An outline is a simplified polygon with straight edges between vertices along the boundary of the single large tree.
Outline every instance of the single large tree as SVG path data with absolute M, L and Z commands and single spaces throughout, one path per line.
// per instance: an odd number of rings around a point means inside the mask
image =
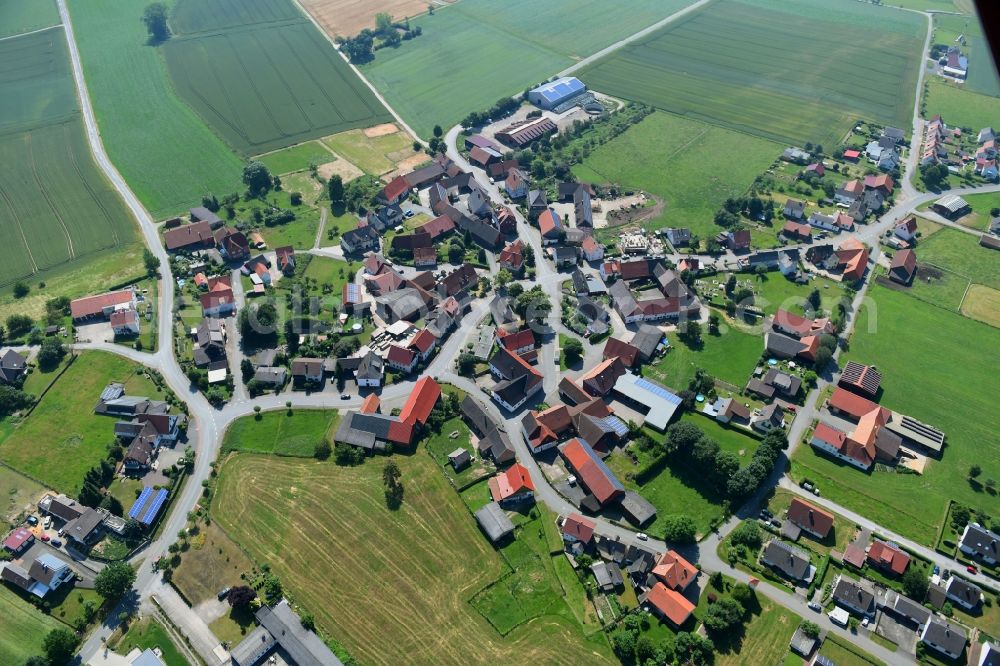
M 126 563 L 119 562 L 110 564 L 103 569 L 95 578 L 95 589 L 105 600 L 117 600 L 131 589 L 136 577 L 136 571 Z
M 43 644 L 43 648 L 49 663 L 53 666 L 60 666 L 69 662 L 72 657 L 78 642 L 76 636 L 69 629 L 59 628 L 51 631 L 46 635 Z
M 344 199 L 344 184 L 341 176 L 337 174 L 332 174 L 328 182 L 328 193 L 332 204 L 336 204 L 343 203 Z
M 167 22 L 168 16 L 167 6 L 161 2 L 153 2 L 146 7 L 143 13 L 141 20 L 145 25 L 150 36 L 157 41 L 164 41 L 169 37 L 170 33 L 169 27 Z
M 247 607 L 257 596 L 256 590 L 248 586 L 236 586 L 231 588 L 227 596 L 227 601 L 231 607 L 236 608 Z
M 255 197 L 266 192 L 272 187 L 273 179 L 266 165 L 258 161 L 251 161 L 243 168 L 242 181 L 247 187 L 250 195 Z
M 574 364 L 581 360 L 584 351 L 582 343 L 576 338 L 571 337 L 566 340 L 563 346 L 564 357 L 567 364 Z
M 664 523 L 664 537 L 665 541 L 676 543 L 693 543 L 696 539 L 697 526 L 691 517 L 684 515 L 670 515 L 665 518 Z

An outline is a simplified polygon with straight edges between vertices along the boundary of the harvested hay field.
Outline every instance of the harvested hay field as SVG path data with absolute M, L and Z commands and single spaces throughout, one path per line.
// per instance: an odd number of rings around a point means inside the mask
M 330 37 L 342 36 L 346 37 L 355 35 L 363 29 L 375 27 L 375 15 L 382 12 L 389 13 L 396 21 L 426 13 L 429 4 L 422 0 L 301 0 L 301 4 Z M 448 4 L 455 0 L 442 0 Z
M 422 152 L 414 152 L 412 148 L 412 139 L 404 132 L 400 131 L 394 124 L 388 123 L 365 129 L 352 130 L 323 138 L 322 143 L 340 157 L 358 167 L 365 173 L 375 176 L 381 176 L 399 168 L 399 162 L 415 156 L 426 159 Z
M 613 663 L 607 642 L 586 639 L 579 625 L 563 616 L 545 614 L 500 635 L 469 602 L 482 590 L 509 571 L 430 456 L 421 450 L 411 456 L 393 456 L 401 470 L 406 498 L 397 512 L 386 509 L 381 476 L 384 463 L 379 457 L 353 469 L 313 460 L 246 454 L 231 456 L 221 469 L 212 511 L 214 519 L 262 565 L 268 562 L 292 597 L 314 615 L 318 629 L 341 643 L 362 664 L 426 663 L 449 664 L 526 662 L 552 664 Z
M 192 537 L 190 541 L 191 547 L 183 553 L 181 563 L 174 572 L 173 581 L 190 603 L 195 604 L 208 600 L 213 600 L 220 589 L 241 584 L 241 574 L 253 571 L 254 565 L 234 541 L 213 523 L 208 525 L 200 525 L 198 534 Z
M 961 313 L 968 317 L 991 325 L 1000 328 L 1000 291 L 978 284 L 971 284 L 961 307 Z

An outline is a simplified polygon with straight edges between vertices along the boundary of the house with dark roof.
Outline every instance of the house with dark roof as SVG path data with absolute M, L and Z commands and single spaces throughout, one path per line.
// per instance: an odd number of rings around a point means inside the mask
M 276 663 L 272 656 L 277 654 L 281 662 L 296 666 L 344 666 L 341 662 L 318 636 L 303 625 L 299 615 L 290 607 L 287 600 L 283 599 L 273 607 L 263 606 L 255 613 L 259 625 L 245 636 L 230 652 L 230 661 L 233 666 L 261 666 Z
M 638 329 L 629 342 L 632 346 L 639 350 L 639 357 L 642 362 L 647 363 L 654 357 L 664 336 L 663 332 L 657 327 L 651 325 L 641 324 Z
M 324 359 L 318 358 L 299 357 L 292 360 L 291 365 L 291 372 L 293 380 L 296 384 L 303 383 L 307 383 L 322 384 L 324 377 Z
M 865 579 L 855 580 L 841 574 L 834 580 L 832 594 L 834 602 L 847 610 L 866 617 L 874 617 L 876 610 L 876 600 L 874 584 Z
M 787 519 L 793 524 L 820 540 L 826 539 L 834 525 L 834 515 L 806 501 L 796 497 L 792 499 L 787 514 Z
M 634 491 L 626 490 L 624 495 L 621 500 L 620 507 L 624 516 L 629 522 L 638 527 L 642 527 L 655 519 L 657 512 L 654 505 Z
M 345 254 L 350 255 L 355 255 L 362 254 L 369 251 L 379 251 L 380 239 L 379 235 L 375 229 L 369 226 L 349 230 L 341 234 L 340 243 L 341 247 Z
M 959 659 L 964 652 L 968 641 L 965 630 L 958 625 L 936 616 L 932 616 L 922 629 L 919 635 L 920 642 L 952 659 Z
M 0 353 L 0 383 L 11 385 L 19 383 L 25 375 L 27 371 L 27 362 L 26 358 L 17 352 L 10 348 L 4 348 Z
M 475 516 L 478 523 L 491 542 L 495 543 L 499 543 L 514 532 L 514 525 L 501 506 L 496 502 L 492 502 L 475 511 Z
M 492 398 L 509 411 L 515 411 L 523 405 L 542 388 L 542 374 L 519 356 L 501 347 L 490 358 L 490 369 L 496 381 L 492 389 Z
M 896 252 L 891 261 L 888 273 L 890 280 L 906 286 L 911 284 L 916 273 L 917 269 L 916 257 L 915 252 L 909 249 L 903 249 Z
M 984 601 L 984 596 L 981 588 L 957 575 L 953 575 L 949 579 L 945 589 L 947 599 L 957 604 L 968 612 L 976 611 Z
M 807 553 L 778 539 L 770 539 L 761 552 L 760 561 L 793 582 L 804 584 L 811 582 L 816 570 L 811 564 Z
M 1000 536 L 977 523 L 968 523 L 964 529 L 959 544 L 960 551 L 968 556 L 992 566 L 996 565 L 1000 558 Z

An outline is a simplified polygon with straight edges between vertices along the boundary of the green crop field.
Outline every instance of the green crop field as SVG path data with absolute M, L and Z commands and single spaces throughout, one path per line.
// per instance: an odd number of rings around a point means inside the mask
M 178 33 L 163 46 L 169 72 L 179 94 L 237 151 L 248 156 L 342 131 L 390 121 L 392 117 L 358 76 L 354 73 L 317 28 L 288 1 L 178 0 L 173 13 L 173 27 Z
M 56 25 L 60 23 L 58 12 L 54 0 L 5 0 L 0 6 L 0 37 L 28 32 Z
M 178 213 L 200 202 L 201 196 L 209 191 L 222 195 L 240 190 L 241 159 L 177 96 L 158 47 L 147 44 L 147 34 L 140 19 L 147 0 L 68 0 L 86 78 L 105 147 L 111 159 L 139 198 L 156 218 Z
M 931 77 L 928 82 L 928 89 L 926 97 L 926 111 L 925 116 L 929 118 L 940 114 L 947 124 L 966 128 L 976 132 L 983 127 L 997 125 L 1000 118 L 1000 98 L 993 97 L 964 89 L 955 84 L 943 81 L 938 77 Z
M 341 467 L 329 462 L 239 453 L 227 461 L 220 472 L 212 510 L 215 521 L 244 546 L 259 564 L 268 563 L 296 601 L 314 614 L 318 630 L 336 639 L 362 664 L 419 663 L 453 664 L 518 662 L 556 664 L 613 663 L 610 651 L 600 632 L 590 640 L 557 595 L 549 591 L 547 604 L 539 606 L 536 593 L 527 596 L 532 606 L 521 609 L 496 606 L 480 592 L 511 570 L 478 528 L 474 519 L 429 455 L 420 450 L 412 456 L 393 456 L 401 471 L 406 496 L 398 511 L 386 509 L 382 481 L 383 458 L 370 459 L 358 467 Z M 483 613 L 507 628 L 507 613 L 516 613 L 524 623 L 502 636 L 470 602 L 475 598 Z M 533 569 L 525 587 L 551 584 L 547 567 Z M 520 531 L 516 538 L 537 539 L 539 535 Z
M 42 613 L 26 601 L 21 599 L 4 585 L 0 585 L 0 617 L 3 617 L 3 630 L 0 634 L 0 664 L 23 664 L 29 657 L 43 654 L 43 639 L 50 630 L 66 627 L 55 619 Z
M 864 363 L 877 364 L 883 375 L 881 404 L 941 429 L 947 437 L 941 460 L 930 459 L 923 475 L 876 472 L 868 474 L 816 454 L 809 445 L 800 445 L 793 457 L 792 474 L 795 479 L 810 478 L 821 487 L 823 496 L 862 514 L 896 532 L 931 547 L 950 498 L 995 514 L 998 506 L 996 497 L 971 487 L 966 478 L 971 464 L 981 465 L 984 478 L 1000 478 L 1000 445 L 994 434 L 1000 425 L 997 411 L 991 407 L 992 392 L 983 388 L 996 385 L 994 366 L 984 362 L 1000 344 L 1000 330 L 877 284 L 870 291 L 872 306 L 862 308 L 847 358 Z
M 650 228 L 684 225 L 703 238 L 715 235 L 719 230 L 712 220 L 726 197 L 744 196 L 756 177 L 765 171 L 782 152 L 782 146 L 774 142 L 663 112 L 656 112 L 592 152 L 583 163 L 574 167 L 573 172 L 580 180 L 597 183 L 613 182 L 627 188 L 644 190 L 664 200 L 664 211 L 644 225 Z
M 452 126 L 472 111 L 486 109 L 501 97 L 515 94 L 550 77 L 580 60 L 646 27 L 688 5 L 688 0 L 626 0 L 612 4 L 596 0 L 547 0 L 544 4 L 530 0 L 505 0 L 502 12 L 492 0 L 463 0 L 448 7 L 436 8 L 434 15 L 424 15 L 410 22 L 424 33 L 396 49 L 381 49 L 373 61 L 360 69 L 419 135 L 429 138 L 433 125 Z
M 0 287 L 9 287 L 18 280 L 46 279 L 51 275 L 73 271 L 104 255 L 121 260 L 122 252 L 137 242 L 135 225 L 118 197 L 99 173 L 90 154 L 77 105 L 63 29 L 59 28 L 0 40 L 0 266 Z M 54 289 L 47 297 L 59 295 Z
M 114 418 L 95 415 L 93 409 L 103 388 L 111 381 L 126 382 L 126 393 L 162 399 L 149 380 L 135 373 L 138 366 L 124 358 L 100 352 L 84 352 L 50 389 L 30 415 L 16 426 L 0 443 L 0 460 L 64 493 L 75 496 L 80 488 L 85 472 L 106 457 L 108 444 L 114 439 Z
M 837 145 L 857 119 L 867 119 L 906 128 L 910 123 L 921 50 L 927 27 L 926 21 L 915 13 L 844 1 L 804 0 L 792 3 L 775 0 L 721 0 L 685 17 L 585 68 L 580 76 L 593 89 L 784 142 Z

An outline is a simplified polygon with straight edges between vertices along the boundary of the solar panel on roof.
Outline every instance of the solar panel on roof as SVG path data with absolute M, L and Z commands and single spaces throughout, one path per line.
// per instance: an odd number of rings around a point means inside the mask
M 628 433 L 628 427 L 626 423 L 619 418 L 612 415 L 600 420 L 601 422 L 611 428 L 618 436 L 622 437 Z
M 157 493 L 153 500 L 151 502 L 140 520 L 144 524 L 149 525 L 154 521 L 159 511 L 162 507 L 167 498 L 168 494 L 165 489 L 161 489 Z
M 150 486 L 146 486 L 142 491 L 131 508 L 128 515 L 132 519 L 136 519 L 140 514 L 144 506 L 152 494 L 154 489 Z
M 120 384 L 108 384 L 103 390 L 100 396 L 100 400 L 105 401 L 116 399 L 123 395 L 123 386 Z
M 665 388 L 649 381 L 643 378 L 640 378 L 635 381 L 635 385 L 665 400 L 674 404 L 679 404 L 683 401 L 680 397 L 672 393 Z

